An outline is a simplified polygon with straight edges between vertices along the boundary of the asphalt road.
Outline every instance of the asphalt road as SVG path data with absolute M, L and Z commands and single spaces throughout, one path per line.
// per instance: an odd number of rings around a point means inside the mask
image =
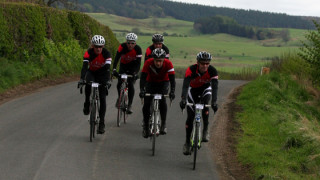
M 8 102 L 0 106 L 0 180 L 78 180 L 101 179 L 124 179 L 129 180 L 134 179 L 180 179 L 193 179 L 210 180 L 219 179 L 211 153 L 206 143 L 199 151 L 196 170 L 192 171 L 192 156 L 183 156 L 182 149 L 185 138 L 185 127 L 186 113 L 182 115 L 179 105 L 181 92 L 182 80 L 178 78 L 177 82 L 176 99 L 168 110 L 167 119 L 168 134 L 157 138 L 155 156 L 152 156 L 151 141 L 142 137 L 142 107 L 138 88 L 139 80 L 136 84 L 136 94 L 133 109 L 134 113 L 129 116 L 127 124 L 117 127 L 116 123 L 117 111 L 114 106 L 117 97 L 116 88 L 116 81 L 114 81 L 107 99 L 106 128 L 106 133 L 95 138 L 93 142 L 89 142 L 89 129 L 88 116 L 84 116 L 82 112 L 84 97 L 76 87 L 77 83 L 73 82 L 43 89 L 38 92 Z M 246 81 L 233 81 L 219 80 L 218 104 L 222 104 L 231 90 Z M 215 120 L 210 109 L 210 122 Z

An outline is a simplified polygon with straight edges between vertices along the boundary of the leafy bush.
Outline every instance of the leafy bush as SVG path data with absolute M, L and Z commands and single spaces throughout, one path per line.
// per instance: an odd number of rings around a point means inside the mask
M 309 33 L 305 35 L 305 36 L 308 41 L 309 42 L 301 42 L 303 43 L 303 47 L 300 48 L 301 52 L 298 54 L 308 63 L 309 63 L 311 69 L 311 73 L 314 85 L 315 84 L 317 84 L 317 86 L 320 86 L 319 84 L 320 80 L 320 70 L 319 72 L 320 66 L 320 24 L 319 24 L 315 21 L 313 21 L 315 25 L 316 29 L 316 31 L 309 31 Z

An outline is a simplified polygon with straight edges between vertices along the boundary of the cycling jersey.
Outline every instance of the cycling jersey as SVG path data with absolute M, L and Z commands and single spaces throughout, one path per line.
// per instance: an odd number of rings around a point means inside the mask
M 187 94 L 188 88 L 189 87 L 193 89 L 193 91 L 198 91 L 202 92 L 206 89 L 211 86 L 213 96 L 212 97 L 212 102 L 215 102 L 217 99 L 218 76 L 218 74 L 217 70 L 213 67 L 214 66 L 209 65 L 208 70 L 204 73 L 201 74 L 199 71 L 198 64 L 191 65 L 186 71 L 184 80 L 183 85 L 182 94 L 182 98 L 187 98 Z
M 158 82 L 169 81 L 169 75 L 174 75 L 175 73 L 174 68 L 171 61 L 167 59 L 164 59 L 163 64 L 161 68 L 156 68 L 154 64 L 154 59 L 152 58 L 150 59 L 148 59 L 144 64 L 142 71 L 142 73 L 146 73 L 147 75 L 146 81 L 149 82 Z
M 86 73 L 88 69 L 93 72 L 97 72 L 99 75 L 100 71 L 101 73 L 104 71 L 109 71 L 110 66 L 112 61 L 110 52 L 107 49 L 103 48 L 101 54 L 97 55 L 97 53 L 96 55 L 93 48 L 89 48 L 85 53 L 83 59 L 83 65 L 81 73 L 81 79 L 84 79 Z M 89 64 L 89 69 L 88 67 Z
M 151 58 L 152 58 L 152 52 L 155 48 L 154 45 L 149 46 L 146 50 L 145 57 L 145 61 Z M 168 47 L 163 44 L 162 47 L 162 48 L 166 53 L 166 57 L 168 60 L 170 56 Z
M 142 51 L 140 46 L 139 45 L 135 45 L 135 46 L 130 52 L 129 50 L 126 44 L 127 43 L 122 43 L 119 47 L 117 51 L 113 66 L 113 69 L 116 69 L 119 59 L 121 58 L 120 65 L 120 69 L 124 69 L 124 71 L 130 71 L 135 73 L 135 74 L 139 72 L 141 63 Z

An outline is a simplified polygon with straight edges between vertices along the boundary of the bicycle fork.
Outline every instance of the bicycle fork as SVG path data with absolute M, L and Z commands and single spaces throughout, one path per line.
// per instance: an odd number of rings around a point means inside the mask
M 201 128 L 201 112 L 196 112 L 195 119 L 193 123 L 193 127 L 191 137 L 191 146 L 194 147 L 195 139 L 196 137 L 198 140 L 198 145 L 197 143 L 198 150 L 201 146 L 201 141 L 202 137 Z
M 151 120 L 149 124 L 150 126 L 150 130 L 151 134 L 155 134 L 153 133 L 156 132 L 156 135 L 159 135 L 160 131 L 160 121 L 159 112 L 158 105 L 158 101 L 154 101 L 153 106 L 153 111 L 151 116 Z M 155 128 L 155 131 L 154 130 Z

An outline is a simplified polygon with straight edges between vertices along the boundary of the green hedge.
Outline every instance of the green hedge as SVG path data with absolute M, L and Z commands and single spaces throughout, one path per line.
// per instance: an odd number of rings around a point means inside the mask
M 3 66 L 0 66 L 0 92 L 17 85 L 46 77 L 57 77 L 61 75 L 79 73 L 82 66 L 82 59 L 84 52 L 90 45 L 90 41 L 93 35 L 99 34 L 105 37 L 106 41 L 106 48 L 112 53 L 113 59 L 119 43 L 110 28 L 101 24 L 87 15 L 79 12 L 73 11 L 62 10 L 25 3 L 0 3 L 0 62 Z

